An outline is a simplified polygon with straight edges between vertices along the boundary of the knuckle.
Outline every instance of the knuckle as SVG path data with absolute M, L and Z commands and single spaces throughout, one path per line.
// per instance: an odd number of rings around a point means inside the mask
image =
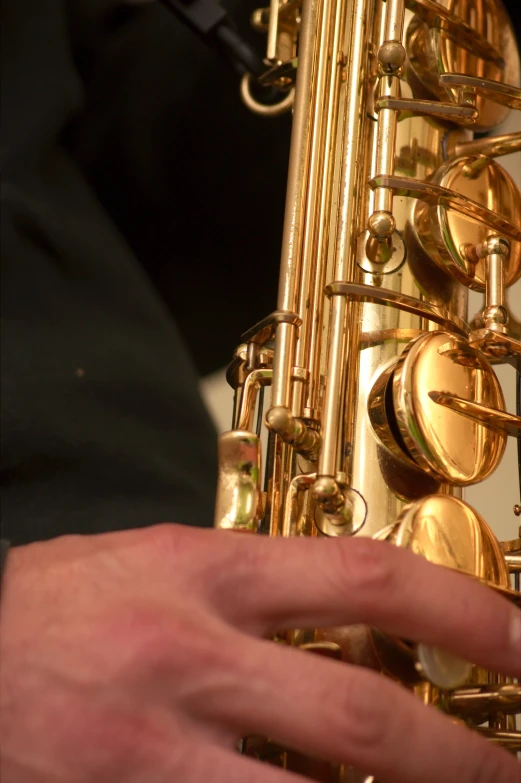
M 164 663 L 172 674 L 178 675 L 181 680 L 188 674 L 197 675 L 201 682 L 207 674 L 211 677 L 222 678 L 226 672 L 233 671 L 237 668 L 237 660 L 239 655 L 240 643 L 225 625 L 205 612 L 197 611 L 192 612 L 188 607 L 187 612 L 177 617 L 164 636 L 162 653 L 159 659 L 159 664 Z
M 386 710 L 386 700 L 382 695 L 381 680 L 377 675 L 357 669 L 349 675 L 344 693 L 338 705 L 337 714 L 337 735 L 344 749 L 348 749 L 351 756 L 359 761 L 363 761 L 375 754 L 389 742 L 389 734 L 393 725 L 391 709 Z
M 171 558 L 180 554 L 190 545 L 192 529 L 183 526 L 170 523 L 161 523 L 142 529 L 139 533 L 143 538 L 142 544 L 153 554 L 155 554 L 162 558 L 166 557 Z
M 155 606 L 142 603 L 129 606 L 118 606 L 116 611 L 110 611 L 102 617 L 98 631 L 101 640 L 110 640 L 109 653 L 117 664 L 119 672 L 123 674 L 138 671 L 148 672 L 157 663 L 166 657 L 168 648 L 171 641 L 171 630 L 167 625 L 164 617 L 164 613 Z
M 207 675 L 222 679 L 225 672 L 234 669 L 238 654 L 225 626 L 200 607 L 189 603 L 174 610 L 142 605 L 119 611 L 117 617 L 109 616 L 104 629 L 100 629 L 100 635 L 104 637 L 110 627 L 110 653 L 115 676 L 121 682 L 132 685 L 137 681 L 156 683 L 164 680 L 172 683 L 181 695 L 184 685 L 189 686 L 198 680 L 203 686 Z
M 153 579 L 160 576 L 172 585 L 176 584 L 176 593 L 185 593 L 193 597 L 201 590 L 220 562 L 215 550 L 216 541 L 211 545 L 210 537 L 214 531 L 196 529 L 183 525 L 164 523 L 149 528 L 143 531 L 144 539 L 138 542 L 138 549 L 142 564 L 148 569 L 147 576 Z
M 270 574 L 277 574 L 276 552 L 268 560 L 266 550 L 260 537 L 239 536 L 235 533 L 215 531 L 215 537 L 209 550 L 207 561 L 199 574 L 204 597 L 217 615 L 225 618 L 234 625 L 246 625 L 255 624 L 249 602 L 244 600 L 252 584 L 262 584 L 265 591 L 270 591 Z
M 386 595 L 395 590 L 397 582 L 397 575 L 393 560 L 385 546 L 370 539 L 360 539 L 344 541 L 337 541 L 337 550 L 338 556 L 336 565 L 335 574 L 341 585 L 343 592 L 361 597 L 366 597 L 370 599 L 377 596 Z

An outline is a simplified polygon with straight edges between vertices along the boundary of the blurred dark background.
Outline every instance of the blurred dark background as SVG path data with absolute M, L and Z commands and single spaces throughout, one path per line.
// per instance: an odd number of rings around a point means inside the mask
M 84 113 L 74 119 L 65 141 L 112 218 L 157 287 L 183 333 L 200 373 L 205 375 L 227 364 L 242 332 L 275 309 L 291 120 L 290 115 L 271 119 L 258 118 L 244 108 L 239 97 L 239 78 L 218 53 L 211 51 L 158 2 L 122 6 L 117 0 L 67 0 L 75 60 L 85 87 Z M 263 4 L 256 0 L 227 0 L 223 4 L 233 15 L 242 34 L 263 53 L 266 39 L 250 29 L 250 12 Z M 520 40 L 519 0 L 508 0 L 507 5 Z
M 243 331 L 275 308 L 291 119 L 289 115 L 271 120 L 256 117 L 243 106 L 239 96 L 239 77 L 217 52 L 211 51 L 158 2 L 124 6 L 116 0 L 67 0 L 76 63 L 85 85 L 84 113 L 73 122 L 66 141 L 104 205 L 160 291 L 182 331 L 202 375 L 227 365 Z M 254 0 L 227 0 L 242 33 L 262 51 L 266 38 L 250 29 L 249 16 L 259 3 Z

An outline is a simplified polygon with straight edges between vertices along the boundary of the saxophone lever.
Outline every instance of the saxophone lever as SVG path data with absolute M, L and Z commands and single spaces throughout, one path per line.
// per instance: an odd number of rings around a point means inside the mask
M 457 396 L 437 391 L 431 391 L 428 396 L 435 402 L 461 414 L 477 421 L 492 429 L 500 431 L 517 438 L 521 438 L 521 417 L 501 411 L 479 403 L 461 398 Z

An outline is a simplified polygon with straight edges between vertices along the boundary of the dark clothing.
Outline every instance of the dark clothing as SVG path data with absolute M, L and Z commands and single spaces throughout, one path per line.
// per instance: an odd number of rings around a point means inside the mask
M 168 521 L 199 525 L 212 525 L 216 467 L 216 434 L 198 393 L 198 379 L 176 327 L 140 265 L 100 205 L 63 142 L 65 132 L 81 111 L 83 91 L 70 48 L 66 8 L 61 0 L 4 0 L 2 7 L 2 325 L 1 336 L 2 364 L 2 537 L 16 544 L 66 533 L 92 533 Z
M 243 332 L 276 308 L 291 121 L 291 113 L 273 119 L 259 118 L 241 103 L 238 76 L 218 53 L 206 46 L 158 1 L 124 6 L 123 0 L 68 0 L 71 48 L 84 92 L 81 111 L 69 125 L 65 142 L 104 206 L 166 302 L 203 376 L 227 365 Z M 252 29 L 249 16 L 259 4 L 257 0 L 218 0 L 232 12 L 242 34 L 263 54 L 267 38 Z

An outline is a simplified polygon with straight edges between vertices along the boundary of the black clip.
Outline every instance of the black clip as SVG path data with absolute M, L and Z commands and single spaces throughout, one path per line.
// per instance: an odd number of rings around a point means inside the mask
M 260 76 L 265 70 L 262 59 L 249 43 L 238 34 L 235 26 L 227 11 L 213 0 L 159 0 L 163 5 L 171 11 L 199 37 L 208 45 L 219 48 L 240 74 L 249 73 L 256 77 Z

